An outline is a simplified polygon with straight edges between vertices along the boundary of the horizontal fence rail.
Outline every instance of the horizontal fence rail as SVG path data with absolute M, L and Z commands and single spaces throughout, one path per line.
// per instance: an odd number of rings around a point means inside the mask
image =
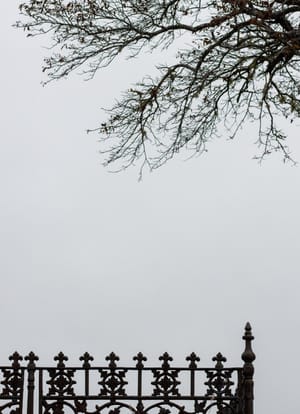
M 171 413 L 186 414 L 253 414 L 253 362 L 255 358 L 251 345 L 253 338 L 250 324 L 247 323 L 243 338 L 245 342 L 245 349 L 242 355 L 243 367 L 225 367 L 226 358 L 219 352 L 213 359 L 213 367 L 199 367 L 200 358 L 194 353 L 186 357 L 186 366 L 172 366 L 173 358 L 166 352 L 160 356 L 158 366 L 147 366 L 147 359 L 141 352 L 133 357 L 134 364 L 130 366 L 119 365 L 119 357 L 113 352 L 106 357 L 107 365 L 99 366 L 93 364 L 94 358 L 87 352 L 79 358 L 81 365 L 71 366 L 67 365 L 68 357 L 61 351 L 54 359 L 54 366 L 37 366 L 38 357 L 32 352 L 23 359 L 27 362 L 22 366 L 23 357 L 16 352 L 8 358 L 12 363 L 8 366 L 0 366 L 0 414 L 80 414 L 118 414 L 129 412 L 136 414 L 167 414 Z

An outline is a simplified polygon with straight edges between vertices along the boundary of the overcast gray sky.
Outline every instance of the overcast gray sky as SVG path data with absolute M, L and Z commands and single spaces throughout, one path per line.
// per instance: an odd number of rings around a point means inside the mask
M 252 323 L 255 335 L 256 369 L 256 413 L 272 413 L 299 412 L 298 381 L 300 336 L 299 317 L 299 255 L 300 167 L 283 164 L 276 155 L 260 165 L 251 158 L 255 153 L 255 129 L 251 125 L 243 130 L 238 140 L 230 142 L 220 140 L 212 144 L 205 156 L 187 161 L 175 160 L 154 173 L 145 175 L 139 184 L 137 170 L 112 175 L 103 166 L 96 135 L 86 135 L 84 130 L 101 122 L 101 107 L 109 105 L 135 78 L 149 69 L 151 56 L 134 64 L 118 64 L 99 73 L 93 81 L 85 82 L 78 76 L 42 87 L 42 57 L 47 54 L 46 39 L 26 39 L 24 33 L 10 27 L 18 17 L 17 0 L 1 1 L 1 71 L 0 174 L 1 196 L 0 212 L 1 336 L 1 363 L 5 362 L 8 354 L 17 349 L 22 353 L 34 349 L 45 363 L 61 348 L 74 359 L 87 349 L 101 361 L 112 349 L 126 360 L 140 350 L 154 359 L 166 349 L 181 362 L 189 351 L 196 351 L 206 366 L 217 351 L 221 350 L 232 364 L 238 364 L 243 345 L 241 339 L 246 320 Z M 296 121 L 288 131 L 294 158 L 300 161 L 300 144 Z

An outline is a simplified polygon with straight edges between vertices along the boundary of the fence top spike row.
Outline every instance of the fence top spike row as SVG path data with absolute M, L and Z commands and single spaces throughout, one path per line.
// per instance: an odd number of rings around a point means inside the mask
M 158 364 L 154 366 L 147 363 L 147 358 L 141 351 L 133 357 L 133 364 L 128 366 L 120 365 L 120 357 L 112 351 L 105 359 L 106 363 L 100 366 L 94 361 L 94 357 L 87 352 L 80 356 L 78 365 L 69 364 L 68 356 L 60 351 L 54 358 L 54 364 L 49 366 L 40 365 L 38 356 L 33 352 L 23 357 L 17 351 L 9 356 L 10 365 L 0 365 L 0 414 L 120 414 L 130 411 L 135 414 L 167 414 L 175 412 L 182 414 L 253 414 L 253 380 L 255 355 L 252 349 L 253 336 L 250 324 L 247 322 L 243 336 L 244 350 L 241 356 L 243 363 L 238 367 L 226 366 L 226 359 L 220 352 L 212 358 L 212 366 L 202 368 L 199 356 L 193 352 L 185 358 L 186 362 L 183 366 L 175 366 L 172 356 L 165 352 L 158 359 Z

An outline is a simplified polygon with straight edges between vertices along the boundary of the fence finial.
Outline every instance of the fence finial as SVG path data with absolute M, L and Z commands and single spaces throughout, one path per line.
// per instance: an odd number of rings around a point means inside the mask
M 256 357 L 252 349 L 252 340 L 255 338 L 252 334 L 252 330 L 251 326 L 248 321 L 245 327 L 245 332 L 243 338 L 245 342 L 245 348 L 243 353 L 241 357 L 244 362 L 243 371 L 243 382 L 244 404 L 244 414 L 253 414 L 253 405 L 254 395 L 253 390 L 254 386 L 253 379 L 254 370 L 253 363 Z
M 254 337 L 252 334 L 252 330 L 251 326 L 249 322 L 248 321 L 245 327 L 245 332 L 243 338 L 245 341 L 245 349 L 242 355 L 242 360 L 246 363 L 252 363 L 255 359 L 255 355 L 252 349 L 252 347 L 251 343 L 254 338 Z
M 19 361 L 23 360 L 23 357 L 16 351 L 11 355 L 9 356 L 9 360 L 12 361 L 12 366 L 15 370 L 16 369 L 20 368 L 20 364 Z

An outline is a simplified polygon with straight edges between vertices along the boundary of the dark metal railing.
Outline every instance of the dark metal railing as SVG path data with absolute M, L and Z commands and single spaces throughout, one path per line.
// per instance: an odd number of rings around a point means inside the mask
M 66 414 L 70 413 L 97 414 L 119 414 L 126 411 L 136 414 L 166 414 L 178 412 L 178 414 L 253 414 L 253 362 L 255 358 L 251 345 L 253 339 L 250 323 L 246 324 L 244 337 L 245 349 L 242 355 L 243 367 L 225 367 L 226 358 L 219 352 L 213 359 L 214 363 L 213 367 L 198 367 L 200 359 L 194 352 L 186 358 L 187 367 L 171 366 L 172 358 L 167 352 L 159 357 L 160 366 L 145 366 L 147 359 L 141 352 L 133 358 L 135 362 L 134 366 L 118 366 L 119 357 L 112 352 L 106 358 L 107 366 L 92 366 L 93 357 L 87 352 L 79 358 L 81 366 L 67 366 L 68 357 L 61 352 L 53 358 L 57 365 L 44 367 L 35 365 L 39 358 L 32 352 L 24 358 L 26 365 L 20 365 L 23 358 L 16 352 L 8 358 L 12 364 L 8 366 L 0 366 L 1 379 L 0 400 L 0 414 Z

